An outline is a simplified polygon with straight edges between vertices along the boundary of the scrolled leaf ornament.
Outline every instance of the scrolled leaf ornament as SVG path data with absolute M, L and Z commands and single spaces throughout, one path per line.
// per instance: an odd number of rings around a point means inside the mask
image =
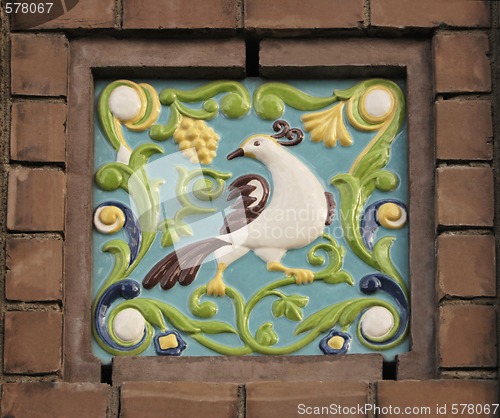
M 267 120 L 279 119 L 283 114 L 285 108 L 285 104 L 299 110 L 306 110 L 308 111 L 321 109 L 337 101 L 337 97 L 334 95 L 327 97 L 323 97 L 319 98 L 304 92 L 288 84 L 278 82 L 264 83 L 256 89 L 253 96 L 253 102 L 255 110 L 260 117 Z
M 373 244 L 364 240 L 361 223 L 363 218 L 362 214 L 368 199 L 375 190 L 386 192 L 394 190 L 399 185 L 399 180 L 396 174 L 384 169 L 389 161 L 391 144 L 395 139 L 403 123 L 405 113 L 404 96 L 399 86 L 391 81 L 378 79 L 373 79 L 358 84 L 349 89 L 335 92 L 336 96 L 347 102 L 347 116 L 350 123 L 359 130 L 378 132 L 356 159 L 347 174 L 338 174 L 331 178 L 331 182 L 340 192 L 341 200 L 340 204 L 342 225 L 346 240 L 349 246 L 358 257 L 369 265 L 393 278 L 407 295 L 407 287 L 401 275 L 392 262 L 390 256 L 390 250 L 395 238 L 386 237 Z M 374 100 L 374 95 L 381 96 L 383 100 Z
M 163 141 L 171 138 L 181 122 L 183 117 L 195 120 L 210 120 L 216 117 L 220 109 L 222 114 L 228 118 L 235 119 L 245 116 L 249 112 L 251 105 L 250 96 L 247 89 L 240 83 L 233 81 L 216 81 L 194 89 L 186 91 L 172 88 L 163 90 L 160 94 L 159 98 L 162 105 L 169 107 L 170 111 L 170 115 L 166 125 L 153 125 L 150 131 L 150 137 L 154 140 L 159 141 Z M 184 104 L 196 102 L 202 102 L 202 109 L 192 109 Z M 214 97 L 222 93 L 226 93 L 220 100 L 220 106 Z
M 158 95 L 156 91 L 151 85 L 144 83 L 138 84 L 128 80 L 117 80 L 107 85 L 101 94 L 99 98 L 97 110 L 100 123 L 106 138 L 117 152 L 118 160 L 124 163 L 128 163 L 128 159 L 132 151 L 125 138 L 122 131 L 123 124 L 128 129 L 135 132 L 140 132 L 149 129 L 157 119 L 160 113 L 160 104 Z

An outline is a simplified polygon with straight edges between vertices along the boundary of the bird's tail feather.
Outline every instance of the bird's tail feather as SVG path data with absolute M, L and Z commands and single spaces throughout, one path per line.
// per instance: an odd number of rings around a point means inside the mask
M 165 257 L 152 268 L 143 280 L 143 287 L 146 289 L 151 289 L 160 283 L 162 289 L 167 290 L 173 287 L 178 282 L 181 286 L 186 286 L 192 283 L 195 278 L 197 273 L 203 262 L 208 256 L 218 249 L 224 246 L 230 245 L 230 243 L 217 238 L 211 238 L 193 243 L 186 246 L 169 254 Z

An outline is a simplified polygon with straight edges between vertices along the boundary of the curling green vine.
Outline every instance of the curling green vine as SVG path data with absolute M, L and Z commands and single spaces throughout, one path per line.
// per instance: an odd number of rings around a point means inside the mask
M 307 94 L 296 88 L 284 83 L 276 82 L 262 84 L 255 91 L 253 97 L 254 108 L 258 115 L 264 119 L 273 120 L 280 118 L 284 112 L 285 104 L 299 110 L 318 110 L 337 101 L 337 97 L 334 95 L 320 98 Z
M 159 98 L 161 103 L 170 108 L 170 115 L 166 125 L 153 125 L 150 130 L 150 137 L 157 141 L 161 141 L 171 138 L 174 132 L 177 128 L 181 120 L 181 115 L 194 119 L 209 120 L 215 118 L 219 112 L 219 108 L 224 116 L 234 119 L 246 115 L 250 109 L 250 96 L 247 89 L 240 83 L 233 81 L 216 81 L 194 89 L 186 91 L 175 89 L 166 89 L 160 92 Z M 183 103 L 191 103 L 203 101 L 202 109 L 191 109 Z M 225 95 L 220 99 L 220 105 L 214 97 L 222 93 Z
M 117 314 L 127 308 L 137 309 L 143 316 L 149 325 L 164 333 L 170 326 L 191 336 L 194 340 L 220 354 L 227 355 L 243 355 L 253 353 L 276 355 L 282 355 L 294 353 L 312 342 L 320 335 L 338 325 L 347 330 L 365 309 L 374 306 L 382 306 L 389 310 L 395 319 L 395 324 L 383 340 L 389 340 L 399 327 L 399 314 L 391 304 L 383 300 L 375 298 L 360 298 L 331 305 L 311 315 L 302 322 L 303 314 L 302 310 L 308 303 L 308 297 L 295 294 L 287 295 L 282 289 L 295 283 L 295 277 L 285 277 L 271 283 L 260 289 L 245 302 L 243 297 L 235 288 L 227 287 L 226 291 L 234 306 L 236 318 L 236 327 L 224 322 L 211 319 L 217 314 L 218 309 L 216 303 L 210 300 L 202 302 L 202 297 L 206 295 L 207 285 L 201 286 L 194 291 L 189 300 L 189 307 L 193 316 L 204 319 L 197 320 L 183 313 L 168 303 L 146 298 L 139 298 L 122 302 L 110 312 L 108 320 L 108 331 L 116 341 L 120 340 L 114 335 L 111 325 Z M 315 279 L 330 284 L 345 283 L 352 286 L 355 280 L 342 268 L 345 251 L 331 236 L 325 235 L 327 241 L 313 246 L 308 253 L 308 261 L 314 265 L 327 265 L 324 269 L 314 274 Z M 295 331 L 296 335 L 305 334 L 302 338 L 284 347 L 273 347 L 279 340 L 271 322 L 261 323 L 254 336 L 250 330 L 250 317 L 253 310 L 267 297 L 276 298 L 272 306 L 273 317 L 278 318 L 284 315 L 290 320 L 300 322 Z M 243 344 L 238 347 L 233 347 L 213 341 L 206 335 L 228 333 L 237 334 Z M 117 264 L 124 257 L 117 252 Z M 319 252 L 324 252 L 328 261 Z M 133 354 L 129 352 L 120 354 Z
M 384 169 L 390 159 L 390 147 L 403 123 L 405 113 L 404 96 L 400 88 L 393 82 L 377 79 L 360 83 L 350 89 L 336 92 L 338 97 L 349 102 L 347 114 L 350 122 L 365 130 L 378 130 L 378 133 L 354 163 L 349 172 L 345 174 L 338 174 L 331 179 L 331 183 L 339 189 L 341 200 L 340 205 L 342 225 L 346 240 L 349 246 L 361 260 L 378 270 L 385 273 L 394 279 L 408 296 L 406 285 L 401 275 L 391 261 L 390 250 L 395 238 L 391 237 L 385 237 L 376 242 L 371 252 L 362 241 L 360 222 L 362 212 L 368 199 L 376 189 L 385 192 L 393 191 L 399 185 L 399 180 L 396 174 Z M 374 86 L 381 86 L 390 91 L 396 103 L 391 111 L 383 121 L 372 122 L 367 119 L 360 104 L 363 95 L 367 89 Z
M 145 166 L 151 156 L 163 153 L 163 151 L 158 145 L 152 144 L 144 144 L 137 147 L 131 155 L 129 163 L 125 164 L 120 162 L 108 163 L 103 166 L 96 172 L 95 179 L 97 185 L 102 189 L 106 191 L 114 191 L 120 188 L 126 192 L 134 202 L 137 208 L 138 218 L 142 233 L 142 240 L 138 256 L 134 261 L 126 270 L 123 277 L 128 277 L 137 266 L 151 246 L 156 236 L 157 228 L 157 220 L 159 209 L 159 190 L 163 183 L 163 180 L 159 180 L 149 181 L 145 168 Z

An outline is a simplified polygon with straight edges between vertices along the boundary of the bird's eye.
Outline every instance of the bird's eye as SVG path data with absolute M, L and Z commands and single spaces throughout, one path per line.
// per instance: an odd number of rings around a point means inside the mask
M 260 142 L 259 141 L 255 141 L 253 145 L 256 146 L 260 146 Z

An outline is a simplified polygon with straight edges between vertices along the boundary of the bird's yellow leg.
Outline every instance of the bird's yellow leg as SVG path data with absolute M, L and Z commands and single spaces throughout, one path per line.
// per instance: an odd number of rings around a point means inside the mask
M 295 276 L 296 284 L 301 284 L 312 283 L 314 280 L 314 274 L 311 270 L 298 268 L 288 268 L 279 262 L 270 262 L 266 264 L 269 271 L 279 271 L 284 272 L 287 277 Z
M 223 273 L 228 266 L 224 263 L 219 263 L 217 267 L 217 272 L 214 278 L 209 281 L 207 285 L 207 295 L 220 296 L 222 297 L 225 296 L 225 292 L 226 286 L 223 281 Z

